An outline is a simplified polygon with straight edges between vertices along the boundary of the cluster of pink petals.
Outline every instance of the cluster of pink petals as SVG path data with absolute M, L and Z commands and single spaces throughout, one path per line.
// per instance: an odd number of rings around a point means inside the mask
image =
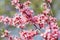
M 38 34 L 36 30 L 24 31 L 24 29 L 21 33 L 20 31 L 20 35 L 23 40 L 33 40 L 33 37 Z
M 8 36 L 10 32 L 8 30 L 4 30 L 4 32 L 2 36 L 0 37 L 8 37 Z
M 22 30 L 23 31 L 19 32 L 20 36 L 18 39 L 18 37 L 14 37 L 8 34 L 10 33 L 6 30 L 7 31 L 5 31 L 3 36 L 1 37 L 7 37 L 8 39 L 9 40 L 34 40 L 33 37 L 39 34 L 41 35 L 39 36 L 42 36 L 44 40 L 58 40 L 58 35 L 59 37 L 60 33 L 58 30 L 59 30 L 56 20 L 57 21 L 55 17 L 50 16 L 48 15 L 52 12 L 51 11 L 48 7 L 46 3 L 43 3 L 42 6 L 44 10 L 43 9 L 42 14 L 36 15 L 34 17 L 33 12 L 34 14 L 33 9 L 32 11 L 29 7 L 30 2 L 31 3 L 29 0 L 23 3 L 20 3 L 19 0 L 13 0 L 11 1 L 12 5 L 14 5 L 16 9 L 18 9 L 20 13 L 20 14 L 21 15 L 17 14 L 12 18 L 1 16 L 0 17 L 0 22 L 3 22 L 5 24 L 12 25 L 18 28 L 24 29 L 24 27 L 28 24 L 33 24 L 36 28 L 37 29 L 40 31 L 40 29 L 46 29 L 44 33 L 40 33 L 35 30 L 28 31 Z M 51 0 L 46 0 L 50 3 L 53 1 Z M 49 25 L 46 27 L 44 26 Z M 37 27 L 38 25 L 39 29 Z
M 50 3 L 52 3 L 52 0 L 46 0 Z

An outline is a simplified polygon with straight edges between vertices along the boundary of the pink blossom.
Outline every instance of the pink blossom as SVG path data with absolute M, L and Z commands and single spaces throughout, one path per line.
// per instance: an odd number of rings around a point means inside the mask
M 23 3 L 20 3 L 19 0 L 13 0 L 11 1 L 12 5 L 14 5 L 16 9 L 18 9 L 20 13 L 19 14 L 15 14 L 14 17 L 10 18 L 7 16 L 8 17 L 0 16 L 0 22 L 4 22 L 2 23 L 10 25 L 17 27 L 15 28 L 21 28 L 20 32 L 19 33 L 20 37 L 14 37 L 8 33 L 11 33 L 7 30 L 6 29 L 1 37 L 7 37 L 8 39 L 9 40 L 34 40 L 33 37 L 37 35 L 39 35 L 43 37 L 43 40 L 58 40 L 58 37 L 60 37 L 60 32 L 58 27 L 56 18 L 51 16 L 52 15 L 48 15 L 51 13 L 51 10 L 48 6 L 46 2 L 45 2 L 42 4 L 43 10 L 41 13 L 43 14 L 33 15 L 34 11 L 29 8 L 29 4 L 31 3 L 29 0 Z M 31 24 L 35 26 L 36 28 L 35 30 L 35 28 L 31 30 L 27 30 L 29 31 L 23 29 L 26 28 L 24 27 L 28 28 L 25 26 L 29 24 Z M 41 31 L 39 30 L 43 28 L 44 30 L 45 28 L 45 32 L 41 33 L 38 33 Z M 51 3 L 53 1 L 51 0 L 45 0 L 49 3 Z M 38 30 L 38 31 L 37 32 L 37 30 Z
M 13 0 L 11 1 L 12 5 L 14 5 L 20 1 L 18 0 Z
M 32 30 L 30 31 L 26 31 L 20 32 L 21 38 L 28 40 L 31 40 L 34 36 L 38 34 L 36 31 Z
M 46 0 L 50 3 L 52 3 L 52 0 Z

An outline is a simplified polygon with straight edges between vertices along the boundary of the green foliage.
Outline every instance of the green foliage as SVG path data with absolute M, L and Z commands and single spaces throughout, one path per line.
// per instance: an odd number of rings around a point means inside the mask
M 59 28 L 60 26 L 60 20 L 57 21 Z
M 29 30 L 33 28 L 32 26 L 34 25 L 31 24 L 29 24 L 25 26 L 29 29 L 27 30 Z
M 32 0 L 32 6 L 31 4 L 33 11 L 34 9 L 34 11 L 36 15 L 41 12 L 42 12 L 43 8 L 41 7 L 42 3 L 42 0 L 34 0 L 36 1 Z
M 3 27 L 0 31 L 0 40 L 4 40 L 3 39 L 1 36 L 4 32 L 5 29 Z
M 6 29 L 3 28 L 0 30 L 1 34 L 5 32 L 3 31 Z

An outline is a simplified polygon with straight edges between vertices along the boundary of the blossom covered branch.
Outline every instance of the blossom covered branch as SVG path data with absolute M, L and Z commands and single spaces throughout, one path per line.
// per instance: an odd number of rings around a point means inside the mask
M 3 22 L 5 24 L 12 25 L 18 28 L 19 28 L 23 29 L 23 30 L 19 32 L 20 36 L 21 37 L 14 37 L 11 35 L 10 35 L 8 30 L 5 30 L 2 36 L 3 37 L 7 37 L 8 39 L 9 40 L 34 40 L 33 37 L 37 35 L 39 35 L 43 37 L 43 40 L 58 40 L 58 36 L 60 32 L 58 31 L 59 29 L 56 21 L 57 21 L 55 17 L 53 17 L 50 15 L 48 14 L 51 14 L 51 10 L 46 2 L 43 3 L 42 6 L 44 10 L 43 10 L 41 14 L 35 15 L 34 16 L 34 11 L 29 8 L 29 4 L 31 3 L 29 0 L 23 3 L 20 3 L 19 0 L 13 0 L 11 1 L 12 5 L 14 5 L 16 9 L 18 9 L 20 13 L 19 14 L 15 14 L 13 18 L 6 17 L 2 16 L 0 16 L 0 22 Z M 27 25 L 29 24 L 33 24 L 36 28 L 37 29 L 32 29 L 28 31 L 24 30 L 24 29 L 26 26 Z M 46 29 L 44 33 L 40 33 L 36 30 L 38 29 L 40 31 L 40 29 Z M 48 3 L 52 3 L 52 0 L 44 0 L 47 1 Z M 47 25 L 47 26 L 46 27 L 46 25 Z M 38 27 L 39 27 L 40 28 L 38 28 Z

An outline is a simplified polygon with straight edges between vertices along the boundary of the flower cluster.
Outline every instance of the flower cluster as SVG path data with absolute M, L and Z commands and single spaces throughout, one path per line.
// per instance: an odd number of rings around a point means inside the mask
M 4 32 L 2 37 L 7 37 L 8 39 L 9 40 L 34 40 L 33 37 L 37 35 L 38 35 L 42 36 L 44 40 L 58 40 L 58 36 L 60 33 L 58 30 L 59 30 L 58 26 L 56 21 L 57 21 L 55 17 L 50 16 L 49 14 L 51 14 L 51 10 L 46 2 L 45 1 L 42 5 L 43 9 L 42 13 L 37 15 L 33 15 L 34 11 L 30 9 L 29 5 L 31 2 L 29 0 L 23 3 L 20 3 L 19 0 L 13 0 L 11 1 L 12 5 L 14 5 L 16 9 L 18 9 L 20 13 L 19 14 L 15 14 L 13 18 L 6 17 L 2 16 L 0 16 L 0 22 L 3 22 L 5 24 L 12 25 L 18 28 L 21 28 L 22 30 L 19 32 L 20 36 L 21 37 L 14 37 L 8 34 L 10 33 L 6 30 L 5 32 Z M 27 24 L 32 24 L 37 28 L 29 31 L 25 30 L 24 29 L 25 28 Z M 39 34 L 40 29 L 46 29 L 44 33 L 40 33 Z M 49 3 L 53 2 L 51 1 L 53 0 L 44 0 L 47 1 Z M 39 31 L 35 31 L 38 29 Z
M 22 30 L 24 31 L 20 32 L 21 38 L 24 40 L 32 40 L 34 36 L 38 34 L 36 30 L 26 31 Z

